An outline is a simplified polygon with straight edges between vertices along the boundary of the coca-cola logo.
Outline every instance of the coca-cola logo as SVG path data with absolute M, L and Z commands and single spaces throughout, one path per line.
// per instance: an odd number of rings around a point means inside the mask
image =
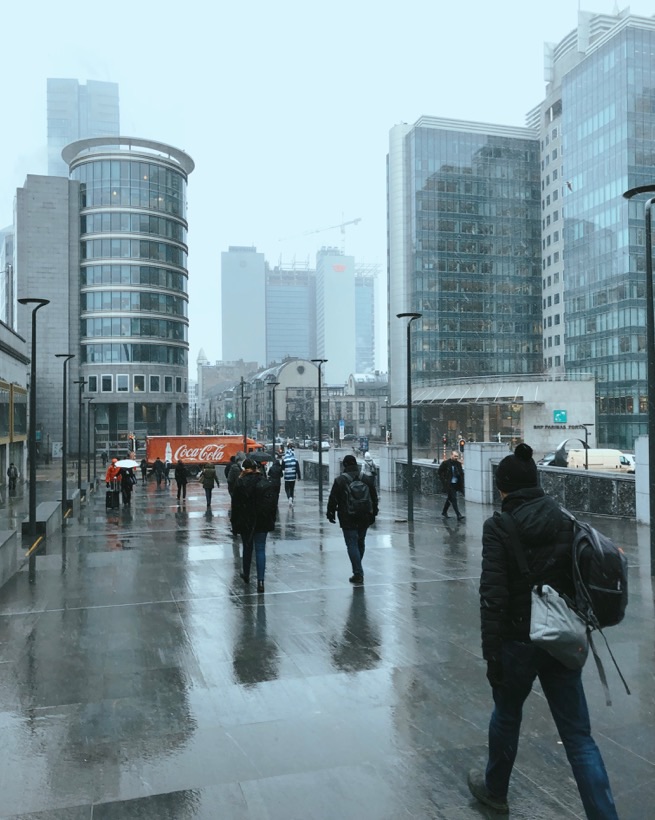
M 220 444 L 211 443 L 198 447 L 190 447 L 185 444 L 180 445 L 175 452 L 174 459 L 176 461 L 182 459 L 206 462 L 214 462 L 219 463 L 223 461 L 225 444 Z

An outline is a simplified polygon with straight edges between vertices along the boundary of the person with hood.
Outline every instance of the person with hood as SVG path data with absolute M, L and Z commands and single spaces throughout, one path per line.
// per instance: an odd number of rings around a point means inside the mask
M 301 479 L 300 465 L 298 460 L 295 455 L 294 449 L 288 445 L 286 451 L 283 457 L 283 464 L 285 488 L 285 492 L 290 506 L 294 505 L 294 499 L 296 478 Z
M 480 597 L 482 652 L 487 665 L 487 677 L 492 688 L 494 706 L 489 725 L 489 745 L 486 771 L 471 770 L 468 780 L 469 790 L 478 801 L 500 813 L 508 813 L 508 787 L 518 747 L 523 705 L 531 691 L 534 680 L 538 678 L 568 758 L 588 818 L 614 820 L 618 817 L 603 759 L 591 735 L 589 714 L 581 678 L 582 669 L 569 669 L 544 650 L 530 642 L 531 588 L 536 584 L 547 584 L 563 594 L 573 597 L 572 556 L 573 525 L 557 503 L 538 486 L 538 472 L 529 445 L 522 443 L 497 466 L 496 481 L 502 500 L 502 511 L 487 519 L 483 528 Z M 515 554 L 510 529 L 503 517 L 512 516 L 530 571 L 528 579 L 522 575 Z
M 443 490 L 447 497 L 441 514 L 444 519 L 448 517 L 448 509 L 451 504 L 457 516 L 458 522 L 464 520 L 464 516 L 460 512 L 457 500 L 457 493 L 464 491 L 464 472 L 460 461 L 460 457 L 458 451 L 452 451 L 450 458 L 443 461 L 440 465 L 437 471 L 442 484 Z
M 125 467 L 120 469 L 120 481 L 121 493 L 124 506 L 130 506 L 133 489 L 136 479 L 132 468 L 127 468 Z
M 107 488 L 110 484 L 113 480 L 114 481 L 120 482 L 122 477 L 121 472 L 121 468 L 117 466 L 118 459 L 114 457 L 109 465 L 106 472 L 106 479 L 105 477 Z
M 249 584 L 253 550 L 255 554 L 257 577 L 257 592 L 265 592 L 264 584 L 266 563 L 265 547 L 268 532 L 274 529 L 277 510 L 277 497 L 269 480 L 258 470 L 255 462 L 249 458 L 245 458 L 242 464 L 243 469 L 234 487 L 232 498 L 232 509 L 231 522 L 234 533 L 242 536 L 242 568 L 241 577 L 245 584 Z
M 177 500 L 179 503 L 181 496 L 184 503 L 186 501 L 187 485 L 188 475 L 186 467 L 181 459 L 179 459 L 175 467 L 174 476 L 177 487 Z
M 210 463 L 206 463 L 201 471 L 199 479 L 203 486 L 205 492 L 207 503 L 207 509 L 210 509 L 211 505 L 212 494 L 214 483 L 218 488 L 220 485 L 214 465 Z
M 334 479 L 327 506 L 327 518 L 332 523 L 336 523 L 336 517 L 338 517 L 352 567 L 353 576 L 348 580 L 354 584 L 362 584 L 364 580 L 362 561 L 365 550 L 365 538 L 368 527 L 373 524 L 378 513 L 378 497 L 374 480 L 369 476 L 360 474 L 357 461 L 354 455 L 346 455 L 343 460 L 343 473 Z M 355 514 L 349 513 L 349 493 L 348 486 L 355 480 L 360 480 L 367 485 L 370 498 L 370 512 L 362 512 Z
M 364 462 L 362 468 L 362 474 L 367 475 L 372 477 L 377 487 L 377 483 L 376 479 L 378 471 L 377 467 L 372 456 L 369 451 L 366 451 L 364 457 Z

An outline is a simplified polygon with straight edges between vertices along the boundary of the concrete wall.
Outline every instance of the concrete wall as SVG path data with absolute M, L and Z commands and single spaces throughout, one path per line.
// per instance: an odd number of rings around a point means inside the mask
M 641 436 L 635 441 L 636 481 L 636 518 L 639 523 L 650 524 L 649 478 L 649 467 L 648 436 Z

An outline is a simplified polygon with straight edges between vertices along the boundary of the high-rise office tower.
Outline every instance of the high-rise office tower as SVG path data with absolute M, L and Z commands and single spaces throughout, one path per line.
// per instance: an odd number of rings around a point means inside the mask
M 68 176 L 68 168 L 62 159 L 61 152 L 66 145 L 79 139 L 108 136 L 118 136 L 120 132 L 119 99 L 119 89 L 117 83 L 88 80 L 85 86 L 75 79 L 60 79 L 48 78 L 47 83 L 47 130 L 48 152 L 48 176 Z
M 302 262 L 294 260 L 266 270 L 266 364 L 278 363 L 289 357 L 309 359 L 316 357 L 316 272 L 309 264 L 309 260 Z
M 63 155 L 70 169 L 70 180 L 54 176 L 28 176 L 16 199 L 15 247 L 16 273 L 20 293 L 50 299 L 39 315 L 40 328 L 47 329 L 47 342 L 37 349 L 39 428 L 51 441 L 62 440 L 61 371 L 53 354 L 70 352 L 76 356 L 70 361 L 69 444 L 72 451 L 77 449 L 77 400 L 91 398 L 96 441 L 113 449 L 127 450 L 127 434 L 179 434 L 188 430 L 188 333 L 186 184 L 194 165 L 189 155 L 172 147 L 148 140 L 116 137 L 77 141 L 66 148 Z M 19 309 L 19 333 L 29 340 L 30 313 Z M 84 379 L 80 394 L 72 382 Z M 86 429 L 88 411 L 85 404 L 82 425 Z
M 379 269 L 378 265 L 355 263 L 355 270 L 356 354 L 356 372 L 360 374 L 373 373 L 375 369 L 375 292 Z
M 392 402 L 402 402 L 406 393 L 406 321 L 395 318 L 398 312 L 419 312 L 423 317 L 413 324 L 411 357 L 414 383 L 418 385 L 441 378 L 534 373 L 541 370 L 541 308 L 539 146 L 534 130 L 423 117 L 413 125 L 400 125 L 391 129 L 388 176 L 390 390 Z M 396 441 L 404 439 L 403 421 L 398 413 Z
M 527 118 L 538 129 L 541 150 L 543 334 L 544 338 L 544 366 L 547 371 L 588 372 L 597 376 L 597 416 L 598 443 L 629 449 L 647 427 L 645 309 L 645 255 L 643 201 L 625 202 L 621 193 L 640 184 L 652 183 L 655 152 L 655 19 L 630 16 L 627 10 L 617 15 L 580 14 L 578 27 L 546 52 L 546 99 Z
M 356 372 L 356 318 L 355 265 L 353 257 L 344 255 L 338 248 L 324 247 L 317 254 L 316 277 L 316 341 L 317 357 L 328 359 L 325 368 L 326 380 L 333 384 L 345 383 L 351 374 Z
M 261 366 L 266 365 L 266 271 L 267 267 L 263 253 L 258 253 L 256 247 L 248 246 L 230 246 L 227 252 L 221 252 L 222 341 L 222 359 L 228 361 L 236 361 L 240 359 L 257 362 Z

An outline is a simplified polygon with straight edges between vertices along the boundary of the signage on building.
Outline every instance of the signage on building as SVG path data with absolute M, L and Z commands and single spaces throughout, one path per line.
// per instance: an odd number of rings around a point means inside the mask
M 556 424 L 567 424 L 567 410 L 553 410 L 553 422 Z

